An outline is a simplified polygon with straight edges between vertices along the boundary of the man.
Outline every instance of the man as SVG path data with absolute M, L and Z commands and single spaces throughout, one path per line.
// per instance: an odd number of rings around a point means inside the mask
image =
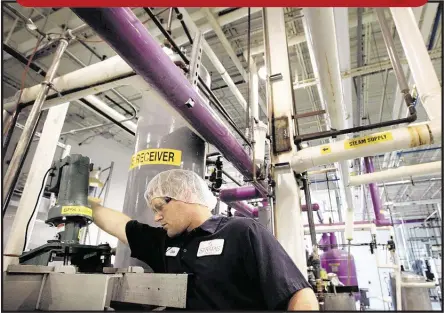
M 115 236 L 122 242 L 129 245 L 132 256 L 146 263 L 157 273 L 190 273 L 187 295 L 187 309 L 241 309 L 318 310 L 318 304 L 314 293 L 301 273 L 275 238 L 266 228 L 252 219 L 236 217 L 212 216 L 210 209 L 215 206 L 215 199 L 204 180 L 193 172 L 182 170 L 169 170 L 161 173 L 154 177 L 147 187 L 145 198 L 149 207 L 153 209 L 156 221 L 163 227 L 152 227 L 134 220 L 122 213 L 91 203 L 95 222 L 104 231 Z

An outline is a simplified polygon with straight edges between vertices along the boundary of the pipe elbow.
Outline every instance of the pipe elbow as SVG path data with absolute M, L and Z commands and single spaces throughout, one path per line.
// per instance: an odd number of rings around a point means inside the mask
M 290 162 L 290 165 L 293 171 L 298 174 L 302 173 L 308 169 L 309 167 L 307 164 L 307 158 L 303 157 L 300 153 L 297 152 L 292 158 Z

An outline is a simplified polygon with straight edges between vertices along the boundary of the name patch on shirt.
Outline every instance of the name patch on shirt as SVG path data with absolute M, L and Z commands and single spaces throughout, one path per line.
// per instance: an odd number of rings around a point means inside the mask
M 224 243 L 224 239 L 215 239 L 213 240 L 200 242 L 197 254 L 197 258 L 198 257 L 213 255 L 218 255 L 222 254 Z
M 178 252 L 179 252 L 180 248 L 176 247 L 168 247 L 166 251 L 166 256 L 177 256 Z

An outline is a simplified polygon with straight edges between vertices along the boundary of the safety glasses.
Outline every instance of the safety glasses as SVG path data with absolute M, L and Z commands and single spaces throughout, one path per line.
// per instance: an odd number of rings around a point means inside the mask
M 173 198 L 167 197 L 163 197 L 163 201 L 156 201 L 156 203 L 152 205 L 152 208 L 155 214 L 163 212 L 162 211 L 163 207 L 169 203 L 172 199 Z M 158 197 L 157 199 L 159 199 Z

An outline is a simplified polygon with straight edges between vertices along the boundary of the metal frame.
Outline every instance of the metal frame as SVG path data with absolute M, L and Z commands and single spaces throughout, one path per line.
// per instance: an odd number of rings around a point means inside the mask
M 75 268 L 71 266 L 46 266 L 24 265 L 10 265 L 3 274 L 3 290 L 4 296 L 3 308 L 8 311 L 32 310 L 57 311 L 64 310 L 101 311 L 111 308 L 113 303 L 150 306 L 157 307 L 186 308 L 186 300 L 188 280 L 188 274 L 164 274 L 144 273 L 141 267 L 132 267 L 125 269 L 114 269 L 110 271 L 103 269 L 108 273 L 88 274 L 77 273 Z M 88 290 L 84 290 L 87 285 Z

